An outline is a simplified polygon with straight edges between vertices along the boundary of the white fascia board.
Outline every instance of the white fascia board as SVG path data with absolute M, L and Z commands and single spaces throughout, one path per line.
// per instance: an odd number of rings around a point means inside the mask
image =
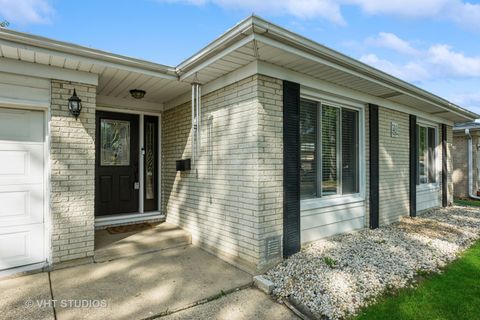
M 92 85 L 98 85 L 98 75 L 96 74 L 80 71 L 70 70 L 62 68 L 21 61 L 5 58 L 0 58 L 0 72 L 4 72 L 9 73 L 48 79 L 54 79 L 77 82 Z
M 417 87 L 403 80 L 397 78 L 380 70 L 374 68 L 362 62 L 349 57 L 343 54 L 290 31 L 279 26 L 271 23 L 256 16 L 251 18 L 256 32 L 260 35 L 263 33 L 272 38 L 271 36 L 284 40 L 280 42 L 285 45 L 289 43 L 294 46 L 311 51 L 328 58 L 330 62 L 337 66 L 345 65 L 347 70 L 356 70 L 369 77 L 379 80 L 384 84 L 388 82 L 396 88 L 409 92 L 414 95 L 416 99 L 425 99 L 430 103 L 435 103 L 440 105 L 448 110 L 461 113 L 463 117 L 474 119 L 480 117 L 480 115 L 463 108 L 427 91 Z M 306 50 L 300 50 L 303 52 Z
M 203 85 L 202 86 L 202 96 L 244 79 L 250 76 L 254 75 L 258 73 L 258 61 L 255 60 L 244 66 L 231 72 Z M 169 101 L 164 104 L 164 111 L 188 102 L 191 100 L 191 92 L 187 92 L 174 99 Z
M 216 54 L 205 61 L 194 67 L 180 76 L 180 81 L 185 81 L 189 77 L 200 71 L 234 51 L 242 47 L 250 42 L 254 40 L 254 34 L 247 36 L 243 39 L 230 46 Z
M 353 101 L 360 103 L 370 103 L 394 110 L 401 111 L 409 114 L 413 114 L 421 117 L 430 119 L 439 123 L 444 123 L 449 125 L 453 125 L 452 121 L 427 113 L 421 111 L 417 109 L 393 102 L 385 99 L 370 95 L 344 87 L 303 74 L 274 65 L 260 61 L 258 63 L 258 73 L 264 75 L 279 79 L 288 79 L 289 81 L 296 82 L 302 85 L 307 94 L 308 93 L 314 94 L 315 91 L 331 96 L 335 96 L 342 99 L 350 99 Z
M 410 92 L 403 89 L 402 87 L 391 85 L 383 81 L 365 75 L 356 71 L 352 68 L 347 68 L 314 55 L 275 40 L 268 38 L 264 36 L 255 34 L 255 40 L 302 57 L 321 64 L 326 65 L 341 71 L 361 78 L 370 81 L 406 95 L 410 96 L 439 108 L 455 114 L 463 118 L 473 120 L 477 115 L 469 111 L 456 106 L 446 101 L 443 103 L 448 103 L 448 106 L 438 103 L 434 100 L 425 98 L 421 95 L 413 94 Z
M 176 67 L 177 73 L 180 73 L 184 72 L 196 64 L 201 59 L 208 56 L 222 47 L 227 48 L 228 44 L 241 34 L 246 36 L 251 34 L 253 17 L 248 17 L 240 22 L 232 28 L 228 30 L 201 50 L 195 54 L 188 58 L 182 62 Z
M 97 95 L 96 102 L 97 106 L 109 107 L 114 108 L 130 110 L 135 111 L 140 111 L 161 112 L 163 109 L 163 103 L 156 103 L 145 101 L 139 100 L 125 99 L 116 97 Z

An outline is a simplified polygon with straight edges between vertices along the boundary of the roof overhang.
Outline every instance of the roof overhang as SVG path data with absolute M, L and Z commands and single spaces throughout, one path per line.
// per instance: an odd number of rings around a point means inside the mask
M 98 85 L 97 92 L 102 103 L 115 104 L 122 98 L 132 103 L 141 104 L 151 109 L 153 103 L 158 107 L 154 108 L 158 111 L 163 102 L 174 98 L 189 89 L 189 83 L 179 82 L 175 68 L 143 60 L 128 57 L 90 48 L 6 29 L 0 29 L 0 71 L 7 72 L 16 72 L 34 76 L 40 74 L 55 79 L 75 81 Z M 147 91 L 145 98 L 140 101 L 130 98 L 129 89 L 141 88 Z M 28 72 L 33 71 L 39 71 L 34 74 Z
M 269 22 L 258 17 L 253 16 L 244 20 L 193 56 L 183 62 L 177 67 L 177 71 L 182 81 L 199 81 L 203 83 L 207 83 L 222 75 L 232 71 L 256 60 L 265 62 L 363 93 L 392 102 L 399 105 L 405 105 L 433 116 L 455 122 L 472 120 L 480 117 L 476 114 L 429 92 L 356 60 Z
M 197 82 L 208 84 L 235 71 L 250 65 L 256 61 L 269 64 L 374 97 L 379 101 L 391 102 L 395 105 L 404 105 L 432 116 L 454 122 L 472 121 L 480 116 L 440 97 L 315 42 L 255 16 L 251 16 L 237 24 L 203 49 L 174 68 L 146 61 L 113 54 L 106 52 L 4 29 L 0 29 L 0 57 L 89 73 L 98 74 L 98 95 L 121 99 L 129 99 L 128 89 L 138 87 L 147 90 L 145 101 L 155 103 L 164 103 L 186 94 L 190 89 L 190 83 Z

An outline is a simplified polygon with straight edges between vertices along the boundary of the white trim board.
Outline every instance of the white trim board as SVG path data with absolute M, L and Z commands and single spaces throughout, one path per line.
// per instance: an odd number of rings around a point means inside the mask
M 256 74 L 258 69 L 257 65 L 258 61 L 252 61 L 244 66 L 235 70 L 212 81 L 208 83 L 202 85 L 202 97 L 212 92 L 222 88 Z M 165 103 L 163 110 L 165 111 L 188 102 L 191 100 L 191 91 L 184 94 Z
M 145 112 L 160 113 L 163 109 L 163 103 L 156 103 L 140 100 L 126 99 L 108 96 L 98 95 L 96 97 L 97 110 L 102 107 L 120 110 L 128 110 L 132 112 L 138 112 L 140 113 Z
M 123 109 L 118 107 L 114 107 L 99 105 L 97 105 L 96 110 L 101 111 L 105 111 L 118 113 L 135 114 L 139 115 L 144 114 L 142 115 L 160 116 L 161 114 L 160 112 L 152 111 L 147 111 L 132 109 Z
M 332 99 L 364 104 L 371 103 L 390 109 L 403 112 L 409 114 L 413 114 L 419 117 L 430 119 L 438 123 L 443 123 L 453 126 L 453 121 L 442 118 L 398 103 L 350 89 L 294 71 L 262 61 L 254 61 L 226 75 L 220 77 L 206 84 L 202 85 L 202 95 L 206 95 L 214 91 L 239 81 L 256 74 L 264 75 L 283 80 L 287 79 L 290 81 L 296 82 L 302 85 L 302 92 L 309 93 L 315 92 L 318 95 L 327 96 Z M 191 98 L 191 94 L 187 93 L 164 104 L 164 111 L 188 102 Z
M 144 114 L 139 114 L 139 135 L 138 156 L 139 160 L 138 173 L 138 181 L 140 185 L 138 195 L 139 200 L 138 203 L 138 209 L 139 213 L 144 213 L 144 188 L 145 190 L 144 181 L 145 168 L 144 163 Z
M 350 99 L 359 102 L 376 104 L 382 107 L 403 112 L 409 114 L 413 114 L 419 117 L 430 119 L 439 123 L 444 123 L 449 125 L 453 125 L 452 121 L 427 113 L 418 110 L 407 106 L 374 96 L 363 93 L 322 80 L 290 70 L 265 62 L 259 61 L 257 73 L 269 76 L 279 79 L 287 79 L 290 81 L 298 83 L 305 87 L 304 91 L 311 87 L 314 91 L 318 91 L 326 95 Z
M 97 86 L 98 84 L 98 75 L 91 73 L 81 71 L 77 71 L 56 67 L 21 61 L 5 58 L 0 58 L 0 72 L 4 72 L 29 76 L 43 78 L 54 79 L 77 82 Z
M 136 222 L 152 220 L 158 220 L 165 219 L 165 215 L 157 211 L 153 211 L 155 212 L 125 214 L 111 215 L 103 217 L 95 217 L 95 228 L 99 228 L 116 225 L 125 224 Z
M 189 70 L 180 76 L 179 80 L 182 81 L 186 80 L 189 77 L 200 71 L 204 68 L 238 49 L 239 49 L 250 42 L 254 40 L 254 35 L 252 34 L 247 36 L 241 40 L 237 42 L 232 45 L 230 45 L 220 52 L 216 54 L 212 57 L 203 62 Z

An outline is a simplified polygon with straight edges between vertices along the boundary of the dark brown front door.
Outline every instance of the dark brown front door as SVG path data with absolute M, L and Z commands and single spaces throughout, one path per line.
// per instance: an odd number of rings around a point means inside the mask
M 95 194 L 95 215 L 99 216 L 124 213 L 138 212 L 139 192 L 139 177 L 138 173 L 139 167 L 139 119 L 138 115 L 97 111 L 96 116 L 96 171 Z

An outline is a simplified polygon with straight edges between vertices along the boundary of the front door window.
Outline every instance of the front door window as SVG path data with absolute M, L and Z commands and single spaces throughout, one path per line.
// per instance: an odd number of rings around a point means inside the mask
M 144 119 L 144 211 L 149 212 L 158 210 L 158 196 L 159 192 L 158 181 L 158 118 L 154 116 L 145 116 Z
M 155 165 L 155 144 L 156 140 L 155 138 L 156 132 L 155 123 L 151 122 L 146 122 L 145 125 L 145 167 L 146 199 L 148 200 L 155 199 Z

